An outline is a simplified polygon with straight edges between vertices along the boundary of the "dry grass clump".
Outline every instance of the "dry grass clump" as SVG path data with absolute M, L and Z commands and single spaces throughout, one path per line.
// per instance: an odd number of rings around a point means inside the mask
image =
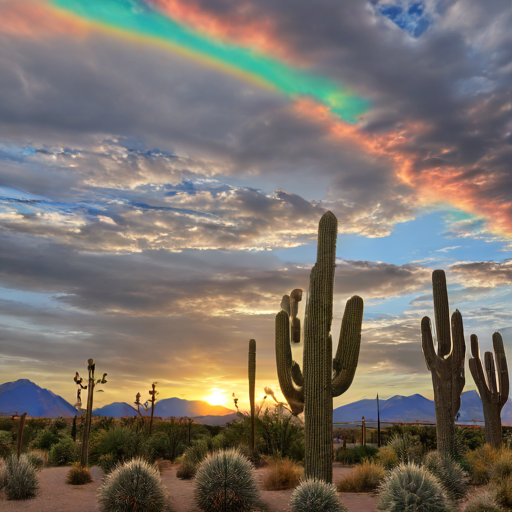
M 490 489 L 479 490 L 478 492 L 469 498 L 462 508 L 462 512 L 504 512 L 504 509 L 501 508 L 497 502 L 495 497 L 495 493 Z
M 92 478 L 87 467 L 82 466 L 80 463 L 75 463 L 68 473 L 66 483 L 72 485 L 83 485 L 92 482 Z
M 0 457 L 0 490 L 5 486 L 7 477 L 7 467 L 6 463 L 4 459 Z
M 386 476 L 386 471 L 380 463 L 365 461 L 363 464 L 356 466 L 351 474 L 337 483 L 337 488 L 338 492 L 370 492 L 375 490 L 380 484 Z
M 381 447 L 377 456 L 378 462 L 387 470 L 394 469 L 392 468 L 396 467 L 399 463 L 398 455 L 390 445 Z
M 48 451 L 35 449 L 36 450 L 32 450 L 28 453 L 28 457 L 31 463 L 38 469 L 48 466 L 49 460 L 49 456 Z
M 497 450 L 493 448 L 488 444 L 483 445 L 485 446 L 480 447 L 473 451 L 470 451 L 465 454 L 465 465 L 468 469 L 470 474 L 472 483 L 478 485 L 489 483 L 490 477 L 489 471 L 500 455 L 501 450 Z
M 302 468 L 288 458 L 284 458 L 271 461 L 262 484 L 264 490 L 270 491 L 290 489 L 294 488 L 298 485 L 303 473 L 303 468 Z

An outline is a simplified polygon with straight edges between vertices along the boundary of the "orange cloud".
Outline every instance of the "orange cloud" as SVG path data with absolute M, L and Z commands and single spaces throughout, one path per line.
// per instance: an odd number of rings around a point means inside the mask
M 228 14 L 218 17 L 204 10 L 196 0 L 150 0 L 151 4 L 155 6 L 168 16 L 177 22 L 216 39 L 224 40 L 233 44 L 254 49 L 260 52 L 291 62 L 296 62 L 298 58 L 292 56 L 292 52 L 279 39 L 276 25 L 270 17 L 263 17 L 255 12 L 252 6 L 243 2 L 233 7 Z
M 82 37 L 88 33 L 87 24 L 76 17 L 68 15 L 54 9 L 44 1 L 40 0 L 18 0 L 14 1 L 0 1 L 0 34 L 12 35 L 29 38 L 38 38 L 42 36 L 50 37 L 56 35 L 68 34 Z
M 437 203 L 447 203 L 463 211 L 485 219 L 489 230 L 493 233 L 512 238 L 512 202 L 501 197 L 490 198 L 498 185 L 499 175 L 488 171 L 484 178 L 480 172 L 475 178 L 470 171 L 479 166 L 479 162 L 470 167 L 451 165 L 430 166 L 414 147 L 414 140 L 429 131 L 431 127 L 418 122 L 404 122 L 402 128 L 386 133 L 367 133 L 359 126 L 344 122 L 330 112 L 329 108 L 307 100 L 295 101 L 294 108 L 297 115 L 324 124 L 334 137 L 353 144 L 366 153 L 385 160 L 392 166 L 395 176 L 418 193 L 411 200 L 417 205 L 433 205 Z

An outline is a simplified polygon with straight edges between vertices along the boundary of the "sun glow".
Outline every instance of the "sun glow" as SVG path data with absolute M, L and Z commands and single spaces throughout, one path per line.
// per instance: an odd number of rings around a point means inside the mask
M 216 388 L 213 388 L 212 390 L 211 388 L 212 394 L 203 398 L 203 400 L 207 402 L 211 405 L 221 405 L 225 406 L 227 401 L 227 397 L 224 391 Z

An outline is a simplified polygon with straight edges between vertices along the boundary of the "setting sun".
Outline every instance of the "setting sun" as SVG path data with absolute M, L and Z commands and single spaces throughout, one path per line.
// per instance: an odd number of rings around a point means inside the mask
M 203 398 L 203 400 L 207 402 L 211 405 L 221 405 L 225 406 L 227 398 L 225 392 L 216 388 L 211 389 L 212 393 L 212 394 Z

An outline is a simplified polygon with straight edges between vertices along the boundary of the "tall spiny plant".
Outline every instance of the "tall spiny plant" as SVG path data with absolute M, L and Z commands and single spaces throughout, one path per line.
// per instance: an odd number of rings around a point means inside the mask
M 156 388 L 157 382 L 153 382 L 152 384 L 152 388 L 153 389 L 149 390 L 149 394 L 151 397 L 149 401 L 150 404 L 151 402 L 151 416 L 149 429 L 149 433 L 151 436 L 153 425 L 153 421 L 155 404 L 156 400 L 156 395 L 159 394 L 156 390 Z
M 253 338 L 249 342 L 248 367 L 249 391 L 250 406 L 251 424 L 251 453 L 254 453 L 255 447 L 255 385 L 256 363 L 256 342 Z
M 102 378 L 95 381 L 95 363 L 94 359 L 88 359 L 88 371 L 89 375 L 87 387 L 82 384 L 83 380 L 77 371 L 74 380 L 77 385 L 77 402 L 74 406 L 81 410 L 81 389 L 88 389 L 87 404 L 85 418 L 85 424 L 83 429 L 82 442 L 81 464 L 84 468 L 88 466 L 89 449 L 89 442 L 93 404 L 93 399 L 95 388 L 98 384 L 105 384 L 107 375 L 105 372 Z M 97 390 L 97 392 L 101 392 L 104 390 Z
M 454 443 L 455 425 L 455 419 L 461 404 L 461 396 L 465 383 L 464 363 L 465 359 L 465 345 L 462 316 L 457 309 L 451 317 L 451 334 L 450 327 L 449 305 L 445 273 L 441 270 L 435 270 L 432 275 L 434 309 L 437 340 L 437 355 L 434 346 L 430 318 L 426 315 L 422 320 L 421 324 L 422 336 L 422 347 L 427 367 L 431 371 L 434 393 L 437 441 L 437 448 L 441 453 L 453 456 L 455 451 Z
M 485 352 L 484 358 L 487 380 L 485 376 L 479 352 L 478 337 L 472 333 L 471 338 L 471 347 L 472 357 L 469 361 L 470 369 L 474 380 L 478 388 L 480 396 L 482 401 L 485 421 L 485 432 L 486 442 L 496 448 L 502 447 L 502 434 L 501 411 L 508 399 L 509 391 L 509 379 L 507 363 L 503 341 L 500 333 L 495 332 L 492 339 L 495 355 L 494 359 L 492 352 Z M 498 375 L 498 383 L 496 377 L 496 370 Z
M 333 397 L 339 396 L 349 388 L 355 375 L 359 355 L 363 309 L 363 300 L 357 296 L 352 297 L 347 303 L 343 317 L 339 341 L 335 359 L 332 359 L 332 349 L 331 326 L 332 320 L 336 245 L 337 233 L 337 220 L 333 213 L 327 211 L 319 222 L 317 260 L 311 272 L 309 300 L 306 307 L 303 365 L 303 375 L 298 364 L 292 360 L 290 329 L 290 311 L 284 309 L 276 315 L 276 356 L 278 375 L 281 389 L 289 404 L 293 414 L 298 415 L 305 409 L 305 477 L 332 482 L 332 464 L 333 450 L 332 435 Z M 291 302 L 285 295 L 281 304 L 285 307 Z

